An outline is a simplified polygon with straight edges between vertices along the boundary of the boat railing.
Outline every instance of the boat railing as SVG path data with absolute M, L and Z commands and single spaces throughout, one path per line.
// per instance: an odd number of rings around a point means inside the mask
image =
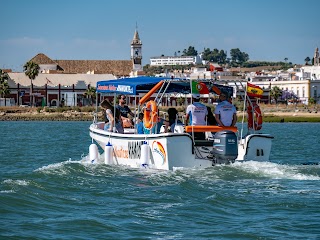
M 197 125 L 199 126 L 186 126 L 185 129 L 186 132 L 217 132 L 225 130 L 231 131 L 237 133 L 238 129 L 237 127 L 233 127 L 219 126 L 201 125 Z

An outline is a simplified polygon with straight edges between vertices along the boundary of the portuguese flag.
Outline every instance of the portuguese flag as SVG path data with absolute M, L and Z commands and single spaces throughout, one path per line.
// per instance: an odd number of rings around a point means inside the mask
M 199 94 L 209 94 L 209 90 L 205 83 L 202 82 L 192 81 L 192 93 Z
M 261 98 L 263 93 L 263 89 L 260 88 L 260 87 L 253 84 L 247 83 L 247 94 L 250 98 L 251 97 Z

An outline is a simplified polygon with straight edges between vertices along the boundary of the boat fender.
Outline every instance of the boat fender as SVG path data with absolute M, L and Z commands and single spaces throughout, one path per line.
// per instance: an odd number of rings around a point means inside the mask
M 105 147 L 105 152 L 104 150 L 105 158 L 105 164 L 112 164 L 113 162 L 113 147 L 110 142 L 108 142 Z
M 247 107 L 248 121 L 248 128 L 256 130 L 261 130 L 263 121 L 261 111 L 259 106 L 255 103 L 253 103 L 252 107 L 250 106 Z M 254 113 L 254 117 L 253 115 Z
M 92 143 L 89 147 L 89 159 L 91 163 L 93 163 L 97 161 L 98 159 L 98 149 L 96 144 Z
M 141 150 L 140 161 L 142 166 L 144 167 L 148 166 L 150 155 L 149 156 L 150 152 L 150 148 L 146 141 L 144 141 L 144 142 L 141 146 Z
M 143 123 L 145 128 L 150 129 L 154 127 L 157 122 L 158 115 L 158 111 L 157 106 L 155 101 L 151 100 L 149 101 L 148 101 L 144 110 L 144 116 Z

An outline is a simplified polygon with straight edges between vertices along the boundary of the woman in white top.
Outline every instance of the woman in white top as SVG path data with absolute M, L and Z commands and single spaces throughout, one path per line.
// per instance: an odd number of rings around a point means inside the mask
M 124 133 L 124 132 L 121 119 L 121 114 L 119 110 L 117 108 L 116 110 L 115 119 L 114 116 L 114 109 L 113 107 L 107 99 L 106 99 L 101 102 L 100 106 L 105 109 L 106 121 L 105 122 L 104 130 L 112 132 L 114 126 L 116 127 L 116 131 L 119 133 Z

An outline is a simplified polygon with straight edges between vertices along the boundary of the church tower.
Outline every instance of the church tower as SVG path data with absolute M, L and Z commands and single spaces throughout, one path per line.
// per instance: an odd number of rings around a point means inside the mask
M 312 65 L 316 66 L 320 66 L 320 59 L 318 47 L 317 47 L 314 54 L 314 64 Z
M 137 27 L 136 28 L 133 39 L 131 43 L 131 58 L 133 62 L 133 72 L 142 71 L 142 43 L 139 36 L 138 32 Z

